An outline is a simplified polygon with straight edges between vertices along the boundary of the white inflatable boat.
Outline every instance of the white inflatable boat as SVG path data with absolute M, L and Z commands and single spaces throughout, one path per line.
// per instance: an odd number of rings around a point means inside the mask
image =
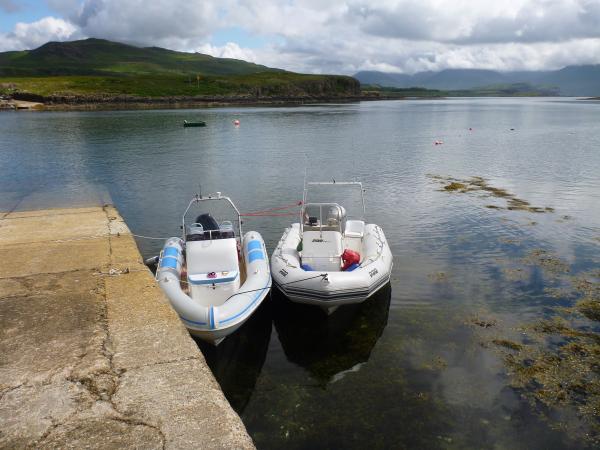
M 295 223 L 286 229 L 271 258 L 271 269 L 276 286 L 292 301 L 321 306 L 326 312 L 331 313 L 340 305 L 362 302 L 389 283 L 393 264 L 392 254 L 382 229 L 377 225 L 364 223 L 364 198 L 362 184 L 358 182 L 314 182 L 306 184 L 300 223 Z M 309 188 L 328 186 L 334 186 L 349 189 L 359 190 L 363 210 L 357 218 L 348 218 L 344 207 L 336 203 L 309 202 L 308 195 Z
M 193 198 L 183 216 L 183 238 L 173 237 L 167 240 L 161 253 L 156 274 L 157 281 L 190 333 L 217 346 L 223 339 L 241 326 L 259 306 L 271 288 L 271 277 L 266 249 L 261 235 L 253 230 L 243 235 L 239 211 L 230 199 L 218 193 L 205 197 L 197 196 Z M 192 207 L 203 208 L 213 202 L 225 203 L 232 207 L 237 217 L 238 235 L 231 221 L 218 222 L 205 210 L 190 224 L 186 224 L 186 216 Z

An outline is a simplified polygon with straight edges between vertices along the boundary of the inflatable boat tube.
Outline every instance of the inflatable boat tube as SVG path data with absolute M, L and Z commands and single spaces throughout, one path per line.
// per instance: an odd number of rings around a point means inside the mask
M 168 238 L 161 254 L 156 276 L 157 281 L 190 333 L 204 340 L 216 345 L 242 325 L 252 314 L 268 294 L 271 287 L 271 276 L 268 257 L 263 239 L 259 233 L 252 231 L 244 235 L 241 252 L 245 261 L 246 279 L 236 292 L 229 297 L 225 302 L 217 306 L 205 306 L 194 300 L 182 289 L 181 280 L 181 274 L 185 267 L 184 242 L 179 238 Z

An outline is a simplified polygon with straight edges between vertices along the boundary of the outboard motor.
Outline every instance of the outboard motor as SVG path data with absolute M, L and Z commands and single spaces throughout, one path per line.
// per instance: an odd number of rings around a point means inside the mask
M 209 213 L 205 213 L 203 214 L 202 214 L 197 217 L 195 222 L 200 224 L 202 225 L 204 230 L 219 230 L 219 225 L 215 219 Z

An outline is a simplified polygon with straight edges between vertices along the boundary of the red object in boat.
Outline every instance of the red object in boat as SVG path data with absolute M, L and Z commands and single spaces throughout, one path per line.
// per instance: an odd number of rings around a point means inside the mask
M 347 249 L 343 252 L 342 257 L 344 264 L 342 268 L 342 271 L 344 271 L 354 264 L 358 264 L 360 261 L 360 257 L 359 253 L 349 249 Z
M 216 278 L 217 276 L 218 275 L 214 272 L 211 272 L 207 274 L 207 278 L 212 279 Z

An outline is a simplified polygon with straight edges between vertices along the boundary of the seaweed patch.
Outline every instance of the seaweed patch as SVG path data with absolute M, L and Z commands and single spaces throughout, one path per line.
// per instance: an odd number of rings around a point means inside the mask
M 481 198 L 497 198 L 506 200 L 506 204 L 503 206 L 492 204 L 485 205 L 486 208 L 493 209 L 501 209 L 513 211 L 523 211 L 535 213 L 550 213 L 554 212 L 554 208 L 548 207 L 533 206 L 526 200 L 519 198 L 514 194 L 504 189 L 490 185 L 488 181 L 482 177 L 476 176 L 466 179 L 460 179 L 438 175 L 428 174 L 430 178 L 443 185 L 440 190 L 446 192 L 456 192 L 460 193 L 479 192 Z
M 556 290 L 556 296 L 567 293 L 566 298 L 576 299 L 573 307 L 555 307 L 552 318 L 540 320 L 520 327 L 520 343 L 497 335 L 497 331 L 481 343 L 487 347 L 490 342 L 503 356 L 511 387 L 533 406 L 538 414 L 548 421 L 552 427 L 568 431 L 571 437 L 581 438 L 593 445 L 600 445 L 600 335 L 597 330 L 600 323 L 600 271 L 594 271 L 575 276 L 567 276 L 571 290 Z M 552 269 L 563 273 L 567 271 L 564 266 L 546 253 L 538 251 L 529 256 Z M 561 420 L 557 410 L 575 414 L 578 420 Z
M 445 185 L 443 189 L 447 191 L 466 191 L 467 187 L 465 184 L 457 182 L 452 182 L 446 185 Z
M 428 277 L 431 281 L 436 282 L 445 282 L 449 279 L 448 278 L 447 274 L 444 272 L 436 272 L 429 274 Z
M 564 262 L 554 255 L 542 249 L 534 249 L 521 261 L 527 265 L 535 265 L 541 267 L 552 275 L 557 275 L 570 272 L 569 265 Z

